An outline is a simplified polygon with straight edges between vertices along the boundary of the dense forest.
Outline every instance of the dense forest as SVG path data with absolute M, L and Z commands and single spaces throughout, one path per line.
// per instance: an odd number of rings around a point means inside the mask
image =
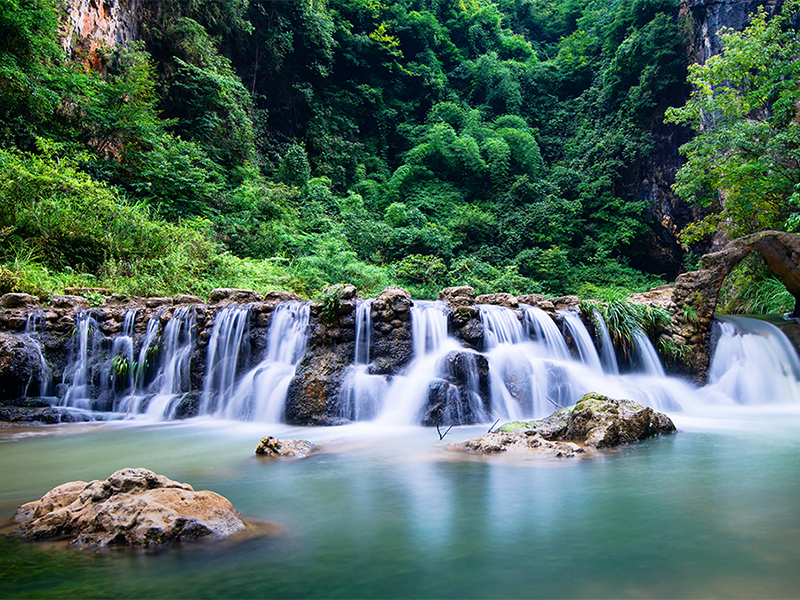
M 679 269 L 689 269 L 712 240 L 769 228 L 800 229 L 800 148 L 797 1 L 786 2 L 782 13 L 770 20 L 761 12 L 743 32 L 724 34 L 724 52 L 701 65 L 688 65 L 697 33 L 678 0 L 173 0 L 143 3 L 140 40 L 122 46 L 91 48 L 79 40 L 64 44 L 64 8 L 55 0 L 0 0 L 0 293 L 17 289 L 45 297 L 68 287 L 100 287 L 127 294 L 205 293 L 218 286 L 293 290 L 308 298 L 328 284 L 351 282 L 366 296 L 393 284 L 407 287 L 415 297 L 429 297 L 445 286 L 467 284 L 482 292 L 593 294 L 602 288 L 643 289 L 674 278 Z M 682 231 L 684 264 L 666 265 L 650 259 L 658 225 L 633 182 L 664 127 L 686 131 L 685 160 L 674 189 L 699 217 Z M 757 263 L 745 264 L 736 285 L 771 282 Z

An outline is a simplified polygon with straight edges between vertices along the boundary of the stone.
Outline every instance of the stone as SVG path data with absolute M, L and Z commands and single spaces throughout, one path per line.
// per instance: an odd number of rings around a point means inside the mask
M 388 287 L 372 302 L 373 320 L 379 322 L 391 322 L 397 320 L 404 321 L 408 320 L 411 307 L 413 302 L 408 291 L 399 287 Z
M 209 298 L 209 304 L 228 303 L 240 303 L 242 304 L 256 302 L 262 302 L 263 298 L 260 294 L 252 290 L 228 288 L 218 288 L 211 291 Z
M 0 297 L 0 308 L 10 308 L 8 309 L 34 307 L 40 304 L 39 299 L 35 296 L 24 293 L 11 292 L 5 294 Z
M 82 296 L 72 295 L 53 295 L 50 299 L 50 304 L 53 308 L 60 309 L 88 309 L 90 305 L 88 300 Z
M 261 456 L 287 458 L 300 458 L 308 455 L 313 452 L 316 448 L 314 444 L 308 441 L 299 439 L 280 439 L 270 436 L 265 436 L 259 443 L 254 454 Z
M 558 297 L 552 298 L 550 300 L 556 310 L 560 310 L 573 308 L 578 306 L 581 301 L 579 297 L 572 295 Z
M 434 380 L 429 384 L 427 401 L 424 410 L 422 422 L 423 426 L 435 426 L 466 425 L 475 424 L 481 415 L 480 411 L 489 412 L 491 395 L 489 376 L 489 365 L 485 356 L 476 353 L 460 351 L 452 351 L 445 355 L 437 366 L 437 374 L 441 379 Z
M 454 308 L 460 306 L 472 306 L 475 302 L 475 290 L 470 286 L 457 286 L 443 289 L 439 294 L 438 300 L 442 301 Z
M 180 294 L 178 295 L 174 296 L 172 300 L 175 305 L 188 304 L 197 305 L 206 303 L 202 298 L 192 295 Z
M 532 306 L 540 306 L 541 303 L 547 301 L 546 297 L 542 294 L 527 294 L 516 297 L 520 304 L 526 304 Z
M 495 293 L 491 294 L 480 295 L 475 298 L 475 304 L 484 304 L 500 306 L 512 309 L 517 309 L 519 304 L 517 297 L 509 293 Z
M 156 308 L 164 306 L 169 306 L 173 305 L 173 298 L 169 297 L 149 297 L 144 300 L 144 303 L 147 308 Z
M 38 500 L 21 506 L 14 516 L 14 522 L 19 524 L 14 534 L 25 539 L 34 540 L 68 538 L 74 546 L 158 546 L 174 541 L 208 536 L 221 537 L 229 535 L 245 528 L 243 517 L 224 497 L 209 491 L 194 491 L 190 485 L 174 481 L 143 468 L 125 468 L 114 473 L 104 481 L 96 480 L 88 483 L 80 481 L 69 482 L 53 489 Z
M 526 448 L 548 456 L 574 456 L 581 453 L 636 442 L 655 435 L 675 432 L 676 428 L 667 415 L 655 411 L 651 408 L 629 400 L 617 400 L 591 393 L 586 395 L 574 406 L 558 410 L 544 420 L 507 423 L 494 432 L 464 443 L 452 445 L 456 449 L 485 454 L 504 452 L 513 448 Z
M 35 341 L 26 335 L 18 335 L 6 332 L 0 332 L 0 399 L 13 399 L 25 395 L 29 390 L 38 392 L 40 385 L 47 374 L 41 358 L 40 350 Z

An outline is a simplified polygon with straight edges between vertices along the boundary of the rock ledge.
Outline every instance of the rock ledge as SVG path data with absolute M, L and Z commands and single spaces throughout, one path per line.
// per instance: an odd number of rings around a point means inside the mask
M 194 491 L 190 485 L 176 482 L 143 468 L 127 468 L 115 472 L 105 481 L 96 480 L 91 482 L 75 481 L 54 488 L 39 500 L 25 504 L 19 508 L 14 516 L 14 521 L 19 524 L 14 533 L 22 538 L 36 540 L 58 538 L 70 539 L 72 545 L 105 546 L 159 546 L 175 540 L 191 539 L 207 536 L 224 537 L 245 528 L 243 517 L 224 497 L 209 491 Z
M 676 432 L 676 428 L 669 417 L 641 404 L 628 400 L 617 400 L 591 393 L 584 396 L 576 405 L 559 410 L 546 419 L 535 421 L 506 423 L 496 431 L 466 442 L 451 445 L 454 449 L 483 454 L 493 454 L 515 449 L 529 449 L 540 455 L 556 457 L 572 457 L 592 450 L 606 448 L 634 442 L 659 434 Z

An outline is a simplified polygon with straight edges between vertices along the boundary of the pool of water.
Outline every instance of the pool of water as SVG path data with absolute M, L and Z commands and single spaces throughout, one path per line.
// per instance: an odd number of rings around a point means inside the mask
M 0 518 L 10 517 L 18 506 L 67 481 L 101 479 L 122 467 L 145 467 L 179 481 L 223 494 L 246 516 L 284 523 L 287 533 L 235 543 L 209 542 L 180 544 L 161 551 L 104 553 L 79 569 L 64 565 L 40 577 L 24 571 L 0 587 L 1 596 L 214 597 L 436 598 L 515 597 L 795 597 L 800 587 L 800 460 L 800 410 L 784 406 L 773 409 L 728 408 L 702 413 L 672 415 L 681 432 L 587 459 L 514 460 L 504 456 L 467 458 L 446 448 L 448 443 L 481 435 L 487 427 L 456 428 L 441 442 L 435 430 L 419 428 L 379 428 L 366 424 L 339 428 L 309 429 L 204 421 L 150 425 L 114 423 L 0 431 Z M 252 454 L 260 438 L 267 434 L 324 443 L 323 451 L 306 459 L 290 461 L 259 459 Z

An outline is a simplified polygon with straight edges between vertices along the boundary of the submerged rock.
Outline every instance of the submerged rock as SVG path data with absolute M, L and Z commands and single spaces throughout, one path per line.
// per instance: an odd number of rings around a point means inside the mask
M 308 441 L 299 439 L 278 439 L 271 436 L 266 436 L 260 441 L 258 446 L 255 451 L 255 455 L 272 457 L 293 458 L 303 457 L 313 452 L 317 448 L 314 444 Z
M 14 521 L 19 524 L 14 533 L 22 538 L 36 540 L 58 538 L 69 538 L 73 545 L 111 546 L 147 546 L 162 545 L 175 540 L 197 538 L 207 536 L 227 536 L 246 527 L 242 516 L 224 497 L 209 491 L 194 491 L 190 485 L 176 482 L 143 468 L 127 468 L 115 472 L 105 481 L 96 480 L 91 482 L 75 481 L 54 488 L 39 500 L 25 504 L 19 508 L 14 516 Z
M 648 407 L 629 400 L 617 400 L 592 393 L 586 395 L 574 406 L 562 409 L 543 420 L 507 423 L 497 431 L 463 443 L 452 445 L 456 449 L 485 454 L 504 452 L 513 448 L 528 448 L 547 456 L 560 456 L 571 457 L 589 450 L 606 448 L 634 442 L 659 434 L 676 432 L 676 428 L 669 417 Z

